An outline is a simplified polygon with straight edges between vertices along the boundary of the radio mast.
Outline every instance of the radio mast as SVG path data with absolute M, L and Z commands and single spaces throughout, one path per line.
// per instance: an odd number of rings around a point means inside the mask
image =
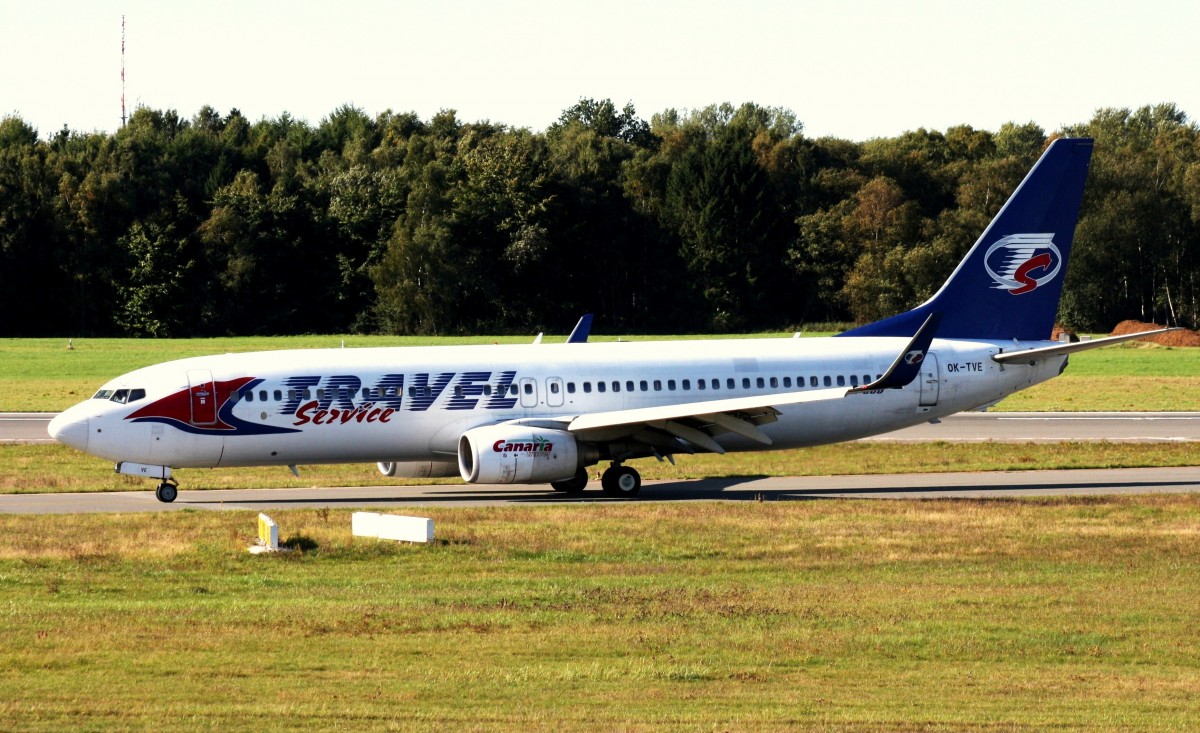
M 125 84 L 125 16 L 122 14 L 121 25 L 121 122 L 121 126 L 124 127 L 126 123 L 126 118 L 125 95 L 126 91 Z

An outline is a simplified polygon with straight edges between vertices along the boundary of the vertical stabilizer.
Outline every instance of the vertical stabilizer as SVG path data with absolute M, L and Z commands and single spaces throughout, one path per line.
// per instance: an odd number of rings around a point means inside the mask
M 840 336 L 912 336 L 932 312 L 944 313 L 937 335 L 942 338 L 1049 340 L 1053 328 L 1093 147 L 1092 139 L 1058 139 L 1050 145 L 943 286 L 930 300 L 911 311 L 845 332 Z

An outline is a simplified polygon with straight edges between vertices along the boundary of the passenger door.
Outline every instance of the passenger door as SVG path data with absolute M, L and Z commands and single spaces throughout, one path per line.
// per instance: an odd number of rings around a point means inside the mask
M 209 426 L 217 423 L 217 397 L 214 382 L 210 370 L 188 370 L 187 375 L 189 386 L 189 397 L 191 417 L 191 424 L 199 426 Z

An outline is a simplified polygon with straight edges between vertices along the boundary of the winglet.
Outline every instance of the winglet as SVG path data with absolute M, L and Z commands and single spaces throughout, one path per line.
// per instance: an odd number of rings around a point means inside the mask
M 872 383 L 851 389 L 847 394 L 886 389 L 896 389 L 904 387 L 911 383 L 920 372 L 921 365 L 942 319 L 942 313 L 939 311 L 930 313 L 922 325 L 907 345 L 900 353 L 883 376 Z
M 582 316 L 567 339 L 567 343 L 583 343 L 587 341 L 592 323 L 593 315 L 589 313 Z

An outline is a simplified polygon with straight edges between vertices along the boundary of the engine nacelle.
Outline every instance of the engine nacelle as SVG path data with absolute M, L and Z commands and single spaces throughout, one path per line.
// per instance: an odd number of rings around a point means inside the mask
M 412 462 L 380 462 L 376 465 L 382 475 L 390 477 L 413 478 L 436 478 L 457 476 L 459 472 L 457 467 L 453 462 L 424 460 Z
M 471 483 L 546 483 L 565 480 L 574 477 L 581 466 L 585 465 L 578 443 L 573 435 L 565 431 L 542 428 L 507 425 L 476 427 L 460 436 L 458 453 L 460 474 L 464 480 Z

